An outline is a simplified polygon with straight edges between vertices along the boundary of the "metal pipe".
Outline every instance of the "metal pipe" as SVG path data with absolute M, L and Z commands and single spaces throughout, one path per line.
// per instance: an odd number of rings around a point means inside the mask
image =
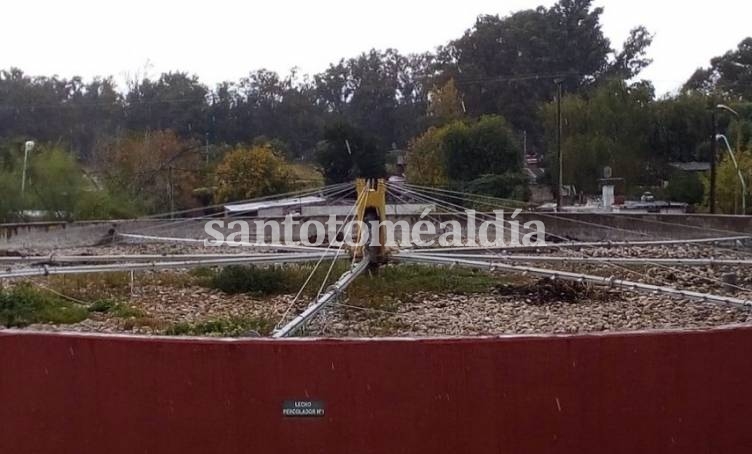
M 554 263 L 558 262 L 577 263 L 610 263 L 636 265 L 656 265 L 706 266 L 721 265 L 744 266 L 752 266 L 752 260 L 723 259 L 705 258 L 700 259 L 664 258 L 645 258 L 623 257 L 576 257 L 554 256 L 507 255 L 458 254 L 440 254 L 434 253 L 427 256 L 476 260 L 489 260 L 505 262 L 550 262 Z
M 251 253 L 247 254 L 193 254 L 171 255 L 150 254 L 134 255 L 122 254 L 124 255 L 60 255 L 52 254 L 46 255 L 20 256 L 16 257 L 12 256 L 0 257 L 0 263 L 38 263 L 55 264 L 78 263 L 89 263 L 106 262 L 113 263 L 126 262 L 130 263 L 139 262 L 185 261 L 230 258 L 257 257 L 270 257 L 275 255 L 271 253 Z M 280 253 L 276 255 L 284 255 Z
M 577 248 L 608 247 L 622 247 L 672 245 L 699 244 L 708 243 L 737 242 L 741 241 L 752 240 L 752 236 L 735 236 L 733 237 L 722 237 L 679 240 L 625 241 L 576 242 L 556 243 L 547 243 L 544 245 L 528 246 L 518 245 L 506 245 L 484 247 L 478 246 L 449 247 L 445 248 L 431 248 L 421 249 L 417 248 L 409 249 L 404 249 L 402 253 L 424 253 L 461 252 L 467 252 L 497 250 L 502 251 L 508 250 L 523 251 L 527 250 Z
M 350 270 L 341 276 L 339 280 L 334 284 L 322 295 L 302 313 L 290 322 L 272 334 L 272 338 L 282 338 L 291 336 L 303 327 L 319 312 L 329 304 L 335 300 L 339 294 L 343 291 L 360 275 L 367 270 L 370 261 L 366 256 L 359 262 Z
M 228 259 L 199 260 L 155 263 L 132 263 L 76 266 L 66 267 L 45 267 L 30 269 L 26 268 L 22 269 L 0 272 L 0 279 L 21 278 L 39 276 L 57 275 L 88 274 L 148 270 L 192 268 L 206 266 L 224 266 L 238 264 L 252 264 L 256 265 L 267 264 L 277 264 L 315 262 L 321 258 L 322 254 L 290 254 L 288 255 L 274 255 L 267 257 L 244 257 Z M 330 256 L 336 259 L 348 257 L 343 253 L 330 253 L 322 256 Z
M 629 290 L 648 293 L 660 293 L 703 301 L 708 301 L 748 309 L 752 308 L 752 301 L 718 295 L 678 289 L 671 287 L 653 285 L 619 279 L 612 277 L 607 278 L 599 276 L 555 270 L 544 269 L 526 266 L 513 265 L 506 263 L 475 261 L 414 254 L 416 255 L 400 256 L 400 260 L 419 263 L 432 264 L 456 265 L 474 267 L 484 267 L 536 275 L 545 277 L 577 282 L 586 282 L 611 287 L 619 287 Z
M 211 246 L 238 246 L 249 247 L 271 249 L 287 250 L 292 251 L 322 251 L 326 248 L 312 246 L 308 246 L 293 244 L 264 243 L 217 241 L 209 239 L 184 238 L 174 237 L 165 237 L 146 235 L 117 233 L 116 236 L 122 238 L 148 241 L 167 242 L 178 242 L 207 244 Z

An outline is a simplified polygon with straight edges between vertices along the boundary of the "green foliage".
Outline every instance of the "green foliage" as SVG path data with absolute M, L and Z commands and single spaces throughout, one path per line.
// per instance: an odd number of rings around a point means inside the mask
M 93 303 L 87 308 L 90 313 L 108 313 L 116 317 L 123 318 L 140 318 L 145 317 L 145 313 L 139 309 L 138 309 L 126 304 L 116 302 L 112 300 L 100 300 Z
M 338 122 L 326 127 L 324 134 L 324 139 L 317 147 L 315 158 L 320 170 L 328 184 L 350 181 L 357 177 L 370 178 L 384 177 L 386 173 L 385 167 L 386 161 L 385 150 L 378 148 L 374 140 L 357 128 L 345 123 Z
M 540 149 L 543 145 L 543 133 L 538 116 L 539 106 L 554 98 L 556 87 L 553 78 L 545 75 L 562 75 L 565 92 L 582 94 L 596 81 L 614 77 L 633 78 L 647 63 L 644 53 L 651 40 L 650 34 L 640 27 L 633 30 L 621 50 L 612 49 L 609 39 L 603 34 L 601 20 L 603 8 L 593 6 L 593 0 L 560 0 L 551 6 L 518 11 L 504 17 L 484 15 L 478 17 L 474 26 L 461 37 L 440 50 L 437 58 L 447 66 L 443 77 L 454 76 L 458 80 L 469 81 L 461 86 L 463 100 L 470 115 L 497 114 L 506 117 L 517 131 L 527 131 L 529 148 Z M 528 77 L 530 75 L 543 75 L 541 79 Z
M 454 79 L 450 78 L 445 84 L 431 92 L 427 112 L 429 118 L 433 125 L 438 126 L 461 119 L 464 115 L 464 110 L 459 92 L 456 87 Z
M 196 141 L 183 139 L 172 130 L 147 131 L 141 134 L 134 133 L 113 139 L 101 144 L 96 165 L 104 185 L 109 191 L 136 204 L 139 211 L 152 212 L 165 212 L 196 207 L 197 202 L 192 191 L 203 183 L 205 161 L 199 154 L 200 146 Z
M 59 148 L 40 144 L 29 156 L 25 195 L 21 195 L 20 186 L 22 175 L 22 145 L 10 140 L 0 147 L 0 190 L 4 194 L 0 201 L 0 222 L 8 222 L 21 219 L 22 209 L 43 211 L 48 219 L 103 219 L 132 217 L 136 214 L 131 202 L 113 197 L 105 190 L 99 189 L 88 179 L 72 154 Z
M 444 141 L 447 174 L 451 180 L 469 181 L 485 174 L 499 174 L 519 171 L 522 165 L 521 148 L 511 129 L 503 118 L 498 116 L 485 116 L 473 123 L 455 122 L 448 125 Z
M 182 336 L 204 336 L 208 335 L 232 337 L 247 336 L 251 335 L 256 336 L 265 336 L 270 334 L 273 328 L 273 322 L 268 319 L 260 317 L 230 317 L 210 320 L 196 323 L 178 323 L 167 329 L 165 335 Z
M 346 293 L 350 304 L 369 307 L 388 305 L 395 300 L 411 300 L 421 293 L 448 294 L 465 294 L 486 293 L 491 291 L 498 285 L 505 282 L 504 278 L 486 272 L 462 268 L 456 269 L 418 265 L 400 265 L 381 267 L 375 274 L 357 280 L 348 288 Z
M 397 267 L 390 266 L 379 269 L 377 273 L 357 280 L 348 288 L 346 295 L 351 303 L 362 305 L 378 305 L 387 300 L 404 299 L 418 292 L 455 293 L 478 293 L 488 291 L 496 284 L 503 282 L 501 278 L 486 273 L 463 269 L 455 270 L 414 265 L 401 265 Z M 280 294 L 292 294 L 298 291 L 312 271 L 312 266 L 273 268 L 265 268 L 245 266 L 228 266 L 219 271 L 209 283 L 210 287 L 217 288 L 230 294 L 245 293 L 266 296 Z M 312 284 L 308 285 L 303 294 L 309 298 L 316 295 L 327 272 L 320 268 L 311 279 Z M 328 285 L 348 269 L 348 262 L 339 262 L 333 268 Z
M 736 100 L 742 100 L 752 101 L 752 37 L 748 37 L 741 41 L 735 50 L 731 50 L 720 56 L 711 59 L 710 67 L 698 69 L 690 78 L 684 86 L 684 91 L 697 91 L 707 93 L 717 92 Z
M 406 177 L 408 181 L 414 184 L 430 186 L 444 186 L 448 181 L 447 170 L 445 160 L 444 138 L 446 134 L 447 128 L 431 127 L 421 135 L 411 141 L 407 156 Z
M 713 101 L 702 94 L 681 94 L 673 98 L 660 99 L 652 106 L 654 123 L 649 141 L 651 151 L 660 159 L 665 162 L 707 161 L 708 156 L 711 125 L 711 117 L 708 107 Z
M 499 175 L 483 175 L 476 179 L 471 181 L 465 186 L 465 190 L 471 193 L 490 196 L 494 197 L 524 201 L 529 198 L 528 178 L 524 175 L 520 173 L 507 173 Z
M 741 152 L 736 152 L 736 158 L 740 169 L 747 185 L 746 204 L 747 202 L 747 213 L 742 213 L 741 209 L 742 205 L 742 194 L 740 181 L 737 171 L 728 155 L 724 151 L 722 160 L 717 168 L 716 197 L 717 207 L 721 213 L 732 214 L 746 214 L 752 211 L 752 151 L 746 150 Z M 709 195 L 709 190 L 705 192 Z
M 649 140 L 651 128 L 653 89 L 649 84 L 639 83 L 631 85 L 621 81 L 611 81 L 600 86 L 587 97 L 572 95 L 565 96 L 562 101 L 562 123 L 563 185 L 573 184 L 579 189 L 593 194 L 598 192 L 598 180 L 603 174 L 603 167 L 608 166 L 612 167 L 614 177 L 624 178 L 627 186 L 637 185 L 647 182 L 654 182 L 656 164 L 652 162 L 649 151 Z M 549 169 L 554 168 L 556 153 L 557 105 L 554 101 L 545 106 L 543 112 L 548 142 L 547 164 Z
M 17 220 L 19 216 L 18 214 L 22 207 L 19 187 L 21 178 L 20 174 L 13 172 L 0 170 L 0 191 L 3 195 L 0 199 L 0 222 L 11 222 Z
M 289 191 L 292 187 L 292 174 L 286 162 L 269 146 L 257 146 L 250 149 L 238 148 L 225 155 L 215 172 L 216 189 L 215 194 L 216 201 L 220 203 L 224 202 L 250 199 Z
M 502 174 L 519 172 L 522 165 L 520 146 L 511 129 L 503 118 L 496 116 L 484 116 L 476 121 L 458 120 L 439 128 L 431 128 L 412 142 L 408 159 L 407 179 L 412 183 L 430 185 L 444 185 L 451 180 L 463 182 L 467 182 L 488 174 Z
M 87 318 L 88 312 L 86 308 L 53 295 L 36 289 L 26 282 L 8 290 L 0 289 L 0 325 L 8 327 L 21 327 L 37 323 L 70 324 L 77 323 Z
M 268 268 L 247 266 L 234 265 L 225 267 L 213 277 L 211 286 L 230 294 L 247 293 L 261 295 L 269 295 L 283 293 L 291 290 L 295 287 L 291 281 L 291 272 L 287 269 Z
M 73 214 L 73 219 L 78 220 L 128 219 L 136 217 L 140 212 L 134 201 L 113 195 L 105 190 L 85 190 L 80 193 L 76 202 Z
M 670 177 L 666 192 L 667 196 L 671 201 L 682 202 L 695 205 L 702 203 L 704 198 L 704 187 L 701 179 L 696 173 L 677 171 Z
M 32 196 L 32 202 L 35 208 L 44 210 L 57 218 L 66 219 L 71 219 L 85 183 L 80 169 L 73 156 L 68 153 L 57 148 L 50 148 L 34 153 L 30 158 L 28 189 Z

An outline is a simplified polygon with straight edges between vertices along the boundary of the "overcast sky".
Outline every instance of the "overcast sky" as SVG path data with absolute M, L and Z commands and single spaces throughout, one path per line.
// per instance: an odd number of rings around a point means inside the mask
M 2 26 L 3 44 L 0 48 L 0 69 L 15 66 L 35 75 L 81 75 L 88 79 L 96 75 L 114 75 L 120 82 L 133 73 L 155 75 L 167 70 L 183 70 L 199 75 L 202 81 L 211 85 L 223 80 L 237 80 L 251 70 L 264 67 L 283 73 L 296 66 L 304 73 L 320 72 L 330 63 L 372 48 L 394 47 L 404 53 L 426 51 L 461 35 L 479 14 L 506 14 L 519 9 L 552 5 L 553 1 L 513 0 L 463 0 L 454 2 L 411 0 L 320 0 L 316 1 L 150 0 L 107 1 L 101 0 L 5 0 L 2 7 Z M 596 4 L 606 8 L 602 20 L 605 33 L 615 47 L 619 47 L 632 27 L 642 24 L 656 35 L 649 54 L 655 61 L 642 75 L 654 82 L 659 94 L 678 88 L 698 66 L 707 65 L 709 59 L 735 47 L 745 36 L 752 35 L 752 2 L 748 0 L 716 0 L 710 3 L 684 0 L 596 0 Z

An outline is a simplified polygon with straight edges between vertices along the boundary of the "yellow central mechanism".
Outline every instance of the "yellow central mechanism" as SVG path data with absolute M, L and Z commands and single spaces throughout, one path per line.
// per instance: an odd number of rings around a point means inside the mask
M 364 257 L 364 249 L 367 250 L 369 259 L 374 263 L 382 263 L 386 261 L 386 250 L 385 246 L 386 236 L 386 230 L 383 223 L 386 218 L 386 179 L 364 179 L 360 178 L 355 181 L 358 198 L 356 216 L 357 222 L 357 245 L 354 252 L 356 257 Z M 378 242 L 376 245 L 370 238 L 378 234 Z M 369 240 L 364 243 L 364 236 L 368 234 Z M 377 221 L 379 226 L 373 226 Z M 376 232 L 374 227 L 378 229 Z

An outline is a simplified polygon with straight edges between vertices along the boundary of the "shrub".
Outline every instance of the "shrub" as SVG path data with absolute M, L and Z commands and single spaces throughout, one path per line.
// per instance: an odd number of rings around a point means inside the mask
M 75 207 L 74 216 L 75 220 L 95 220 L 118 219 L 127 219 L 137 217 L 138 211 L 133 203 L 122 198 L 114 196 L 106 191 L 101 190 L 87 190 L 80 193 Z
M 262 295 L 269 295 L 279 293 L 291 288 L 289 276 L 289 272 L 280 269 L 233 265 L 224 268 L 213 277 L 211 286 L 230 294 L 247 293 Z
M 507 173 L 503 174 L 484 175 L 468 183 L 466 187 L 467 192 L 501 198 L 511 199 L 523 201 L 529 197 L 528 179 L 523 175 L 519 173 Z
M 666 192 L 668 197 L 671 201 L 684 202 L 691 204 L 698 204 L 702 202 L 704 197 L 704 188 L 700 177 L 695 173 L 677 171 L 670 177 Z
M 227 154 L 217 168 L 215 173 L 216 185 L 215 200 L 220 203 L 229 201 L 250 199 L 284 192 L 290 189 L 292 175 L 286 162 L 270 146 L 257 146 L 250 149 L 239 148 Z

